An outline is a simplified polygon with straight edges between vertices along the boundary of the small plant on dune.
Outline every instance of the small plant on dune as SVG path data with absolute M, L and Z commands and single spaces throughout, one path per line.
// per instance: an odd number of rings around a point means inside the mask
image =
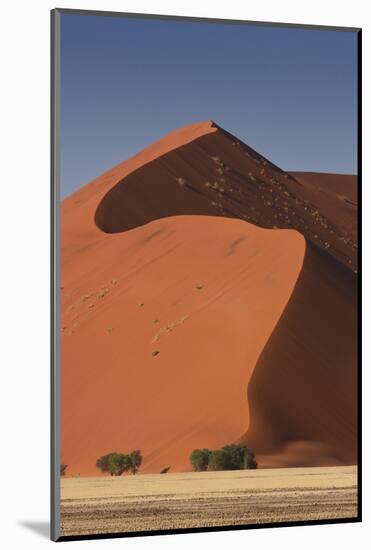
M 249 177 L 251 181 L 256 181 L 256 179 L 253 175 L 251 171 L 250 173 L 249 171 L 248 176 Z
M 159 350 L 156 350 L 152 351 L 152 355 L 151 353 L 152 357 L 153 357 L 157 356 L 160 352 Z
M 60 474 L 61 476 L 65 476 L 68 465 L 62 463 L 61 465 L 60 463 Z
M 169 472 L 167 471 L 169 471 L 171 467 L 169 466 L 167 467 L 166 467 L 160 471 L 160 474 L 165 474 Z
M 198 283 L 195 288 L 198 290 L 202 290 L 200 289 L 204 288 L 205 285 L 200 283 Z

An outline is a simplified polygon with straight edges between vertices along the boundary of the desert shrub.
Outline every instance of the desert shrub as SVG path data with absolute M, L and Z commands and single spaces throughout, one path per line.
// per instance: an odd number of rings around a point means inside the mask
M 206 471 L 208 464 L 210 452 L 208 449 L 197 449 L 193 450 L 190 456 L 190 460 L 192 467 L 193 471 Z
M 111 475 L 117 476 L 121 476 L 123 472 L 128 471 L 131 467 L 131 463 L 130 456 L 126 454 L 120 453 L 114 453 L 109 454 L 108 461 L 108 470 Z
M 230 470 L 243 469 L 255 469 L 257 466 L 257 464 L 254 457 L 254 453 L 247 446 L 238 444 L 231 444 L 223 447 L 223 449 L 227 454 L 227 465 L 226 469 Z
M 113 452 L 106 455 L 104 455 L 97 459 L 96 463 L 96 467 L 104 473 L 109 472 L 111 476 L 121 476 L 125 471 L 130 471 L 134 474 L 137 472 L 142 462 L 142 456 L 140 450 L 134 450 L 129 454 Z
M 219 450 L 214 450 L 210 452 L 209 457 L 207 469 L 210 471 L 226 470 L 228 465 L 228 453 L 222 449 L 217 449 Z
M 129 468 L 132 473 L 132 474 L 136 474 L 142 462 L 143 457 L 142 456 L 140 450 L 134 450 L 129 454 L 130 464 L 130 468 Z
M 61 465 L 60 463 L 60 474 L 61 476 L 65 476 L 68 465 L 62 463 Z
M 247 447 L 245 447 L 244 461 L 243 466 L 244 469 L 257 469 L 258 465 L 257 461 L 255 460 L 255 456 L 252 450 Z
M 102 471 L 103 473 L 109 471 L 108 464 L 109 454 L 105 455 L 104 455 L 98 458 L 96 462 L 96 467 Z
M 193 450 L 190 456 L 190 460 L 193 471 L 204 471 L 209 470 L 211 471 L 224 470 L 257 469 L 257 463 L 255 459 L 253 451 L 244 445 L 236 444 L 229 444 L 220 449 L 210 451 L 207 449 L 197 449 Z

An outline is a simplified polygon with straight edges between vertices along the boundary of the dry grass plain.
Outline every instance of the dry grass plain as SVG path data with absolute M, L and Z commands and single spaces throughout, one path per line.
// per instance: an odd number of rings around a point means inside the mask
M 113 477 L 61 478 L 61 536 L 106 533 L 196 528 L 229 525 L 238 525 L 347 518 L 357 517 L 357 470 L 355 466 L 343 467 L 331 467 L 272 469 L 212 472 L 144 475 Z

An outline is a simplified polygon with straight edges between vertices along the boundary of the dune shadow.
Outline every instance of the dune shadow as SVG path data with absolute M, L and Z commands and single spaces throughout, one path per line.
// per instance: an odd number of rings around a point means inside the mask
M 158 219 L 180 215 L 220 216 L 230 218 L 239 218 L 266 227 L 285 224 L 271 216 L 271 209 L 261 201 L 261 192 L 257 193 L 256 185 L 263 185 L 252 174 L 251 170 L 261 171 L 261 161 L 283 180 L 285 174 L 282 170 L 260 156 L 257 152 L 241 142 L 241 148 L 234 147 L 237 138 L 220 129 L 220 131 L 204 135 L 188 144 L 177 147 L 135 169 L 114 185 L 101 199 L 95 210 L 94 221 L 97 227 L 105 233 L 118 233 L 130 230 Z M 258 220 L 252 215 L 258 211 L 256 205 L 250 209 L 252 198 L 261 206 L 264 213 Z M 224 161 L 214 154 L 216 150 L 223 155 Z
M 257 453 L 273 455 L 280 453 L 284 447 L 299 441 L 317 442 L 319 449 L 329 448 L 328 458 L 319 452 L 317 458 L 308 458 L 308 465 L 316 466 L 334 457 L 343 464 L 352 464 L 356 463 L 357 439 L 357 281 L 355 275 L 333 258 L 309 243 L 302 270 L 288 304 L 257 362 L 247 391 L 250 414 L 250 426 L 245 438 Z M 292 455 L 292 465 L 296 464 L 299 457 Z

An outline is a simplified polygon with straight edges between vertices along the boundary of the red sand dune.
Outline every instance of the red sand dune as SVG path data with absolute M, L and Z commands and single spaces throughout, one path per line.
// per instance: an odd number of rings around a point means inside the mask
M 64 325 L 62 340 L 62 460 L 69 465 L 69 473 L 95 474 L 95 458 L 113 450 L 140 448 L 145 458 L 142 471 L 158 471 L 170 465 L 172 471 L 189 470 L 189 453 L 197 446 L 217 447 L 242 437 L 248 420 L 246 386 L 259 356 L 289 298 L 301 268 L 305 245 L 301 235 L 293 230 L 275 231 L 261 229 L 242 221 L 210 217 L 179 216 L 156 221 L 136 230 L 117 235 L 99 249 L 92 249 L 85 254 L 85 274 L 66 275 L 62 306 Z
M 330 175 L 308 174 L 289 175 L 210 121 L 176 130 L 132 158 L 109 171 L 61 202 L 61 296 L 62 318 L 61 353 L 61 431 L 62 461 L 68 464 L 68 474 L 96 475 L 95 458 L 110 451 L 140 448 L 145 456 L 142 471 L 157 472 L 170 465 L 172 471 L 189 470 L 188 453 L 197 446 L 217 447 L 240 439 L 247 440 L 256 452 L 261 466 L 347 464 L 355 462 L 355 426 L 356 380 L 355 357 L 356 245 L 354 181 Z

